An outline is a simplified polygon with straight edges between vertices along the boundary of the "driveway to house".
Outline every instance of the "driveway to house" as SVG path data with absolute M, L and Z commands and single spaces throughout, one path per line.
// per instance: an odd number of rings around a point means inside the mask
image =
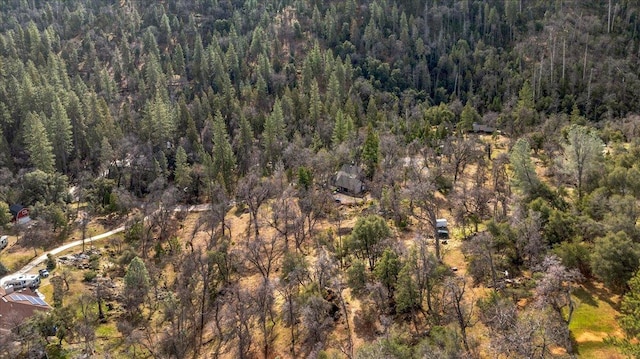
M 17 271 L 2 278 L 0 278 L 0 287 L 2 287 L 5 281 L 12 277 L 26 274 L 33 269 L 44 262 L 49 254 L 55 255 L 74 247 L 82 245 L 83 241 L 81 240 L 76 240 L 76 241 L 68 243 L 48 251 L 39 256 Z M 200 205 L 191 205 L 193 206 L 180 205 L 175 207 L 174 212 L 179 212 L 183 211 L 190 212 L 203 212 L 210 209 L 210 204 L 202 204 Z M 125 231 L 125 226 L 121 226 L 119 227 L 104 233 L 87 238 L 84 241 L 85 244 L 108 237 L 121 232 Z M 146 220 L 149 216 L 143 218 Z

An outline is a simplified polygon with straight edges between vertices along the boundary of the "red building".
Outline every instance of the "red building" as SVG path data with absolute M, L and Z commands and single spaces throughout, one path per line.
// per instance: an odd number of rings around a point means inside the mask
M 23 224 L 28 222 L 31 220 L 29 216 L 29 209 L 19 204 L 14 204 L 10 206 L 10 211 L 13 217 L 11 221 L 19 224 Z

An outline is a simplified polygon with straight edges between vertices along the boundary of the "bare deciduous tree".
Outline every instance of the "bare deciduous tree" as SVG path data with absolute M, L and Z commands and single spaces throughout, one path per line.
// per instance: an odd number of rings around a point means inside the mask
M 411 206 L 412 214 L 422 222 L 427 223 L 435 242 L 435 253 L 438 260 L 442 259 L 441 254 L 440 241 L 436 224 L 436 221 L 439 209 L 442 205 L 442 200 L 437 193 L 437 188 L 433 180 L 434 176 L 433 169 L 421 168 L 415 168 L 410 171 L 411 182 L 409 185 L 409 196 L 411 199 Z
M 447 157 L 449 166 L 452 168 L 453 174 L 453 182 L 456 183 L 458 179 L 464 172 L 467 166 L 482 156 L 482 154 L 478 149 L 478 144 L 475 137 L 464 137 L 462 134 L 454 137 L 449 137 L 445 142 L 443 146 L 443 154 Z
M 268 180 L 261 178 L 258 173 L 259 169 L 254 166 L 247 175 L 240 180 L 238 187 L 238 196 L 247 206 L 250 212 L 255 237 L 257 238 L 259 234 L 258 211 L 259 213 L 260 208 L 270 196 L 271 189 L 271 185 Z M 249 225 L 248 230 L 251 230 Z
M 289 245 L 289 238 L 292 232 L 294 231 L 295 221 L 300 215 L 298 206 L 294 198 L 294 191 L 293 187 L 287 187 L 282 193 L 282 194 L 272 201 L 270 212 L 266 220 L 269 226 L 273 228 L 284 238 L 285 246 L 285 251 L 288 251 Z
M 254 240 L 248 239 L 246 240 L 245 245 L 244 258 L 254 266 L 262 276 L 264 280 L 268 280 L 270 276 L 273 267 L 280 257 L 282 256 L 283 252 L 279 245 L 277 236 L 273 235 L 270 239 L 267 239 L 263 236 L 257 236 Z
M 261 340 L 261 347 L 264 358 L 268 358 L 270 353 L 271 353 L 273 344 L 276 338 L 276 320 L 275 322 L 276 315 L 274 307 L 275 301 L 273 284 L 268 279 L 264 279 L 251 297 L 253 305 L 253 309 L 257 317 L 259 329 L 262 337 Z
M 535 291 L 539 305 L 549 305 L 557 314 L 560 318 L 564 318 L 564 308 L 567 308 L 565 322 L 569 325 L 575 308 L 575 304 L 571 296 L 573 288 L 581 277 L 578 271 L 568 269 L 563 265 L 558 257 L 552 255 L 544 258 L 540 268 L 543 272 L 543 276 L 537 284 Z
M 473 326 L 473 315 L 474 301 L 465 297 L 466 289 L 466 282 L 464 278 L 460 277 L 452 277 L 446 280 L 444 287 L 445 295 L 445 307 L 459 327 L 464 347 L 468 353 L 470 350 L 467 329 Z
M 494 289 L 498 288 L 498 279 L 496 271 L 495 254 L 495 248 L 491 234 L 487 232 L 482 232 L 474 235 L 463 244 L 463 250 L 466 256 L 469 258 L 470 264 L 468 269 L 475 283 L 479 283 L 486 278 L 487 274 L 491 276 L 492 286 Z

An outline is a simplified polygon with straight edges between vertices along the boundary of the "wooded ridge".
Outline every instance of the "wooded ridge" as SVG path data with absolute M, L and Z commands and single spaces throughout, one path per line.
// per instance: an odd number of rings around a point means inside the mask
M 279 357 L 350 358 L 616 357 L 622 352 L 639 358 L 637 303 L 640 260 L 639 202 L 640 194 L 640 5 L 631 0 L 570 1 L 474 0 L 262 0 L 64 0 L 8 0 L 0 2 L 0 224 L 10 236 L 9 246 L 0 253 L 0 276 L 17 269 L 40 251 L 125 224 L 124 233 L 71 260 L 48 259 L 51 275 L 41 287 L 53 309 L 0 325 L 0 358 L 101 356 L 126 357 L 275 358 Z M 589 306 L 610 309 L 607 330 L 586 325 Z M 210 204 L 211 210 L 197 215 L 173 211 L 176 205 Z M 29 209 L 33 223 L 21 224 L 9 210 L 16 203 Z

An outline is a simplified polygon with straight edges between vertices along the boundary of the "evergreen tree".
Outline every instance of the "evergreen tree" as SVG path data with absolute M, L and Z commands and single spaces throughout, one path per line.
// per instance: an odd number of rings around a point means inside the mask
M 393 296 L 398 278 L 398 274 L 400 270 L 401 264 L 397 254 L 391 248 L 386 248 L 383 253 L 380 259 L 375 266 L 374 275 L 387 289 L 389 297 L 392 298 Z
M 320 95 L 318 84 L 315 78 L 311 83 L 311 87 L 309 93 L 309 114 L 310 126 L 314 127 L 317 126 L 324 113 L 323 104 Z
M 397 287 L 395 296 L 396 306 L 396 310 L 400 313 L 412 314 L 415 310 L 420 308 L 420 299 L 417 286 L 412 274 L 412 263 L 406 262 L 398 274 L 398 281 L 396 285 Z
M 199 33 L 196 35 L 194 51 L 192 58 L 192 63 L 190 67 L 192 70 L 191 76 L 195 81 L 199 88 L 202 88 L 206 83 L 206 78 L 208 71 L 205 51 L 203 46 L 202 39 Z
M 362 149 L 362 159 L 364 164 L 367 178 L 372 179 L 378 167 L 380 159 L 380 151 L 378 134 L 376 133 L 371 124 L 368 125 L 367 131 L 367 135 L 364 143 Z
M 537 114 L 535 107 L 533 90 L 529 81 L 525 81 L 519 93 L 518 102 L 516 106 L 514 115 L 515 119 L 513 122 L 513 135 L 519 135 L 528 127 L 534 125 L 537 119 Z
M 285 131 L 284 116 L 283 114 L 280 100 L 277 98 L 270 115 L 266 118 L 263 131 L 262 138 L 265 158 L 267 163 L 271 163 L 273 167 L 280 158 L 283 145 L 284 145 L 285 136 L 284 135 Z
M 346 139 L 347 135 L 347 124 L 343 114 L 342 110 L 338 110 L 335 117 L 335 122 L 332 135 L 332 144 L 333 148 L 335 148 Z
M 382 253 L 384 248 L 382 245 L 387 238 L 391 235 L 391 231 L 383 217 L 375 215 L 359 218 L 353 228 L 353 230 L 346 243 L 346 246 L 350 252 L 355 254 L 357 258 L 364 260 L 368 260 L 370 270 L 375 270 L 376 264 L 378 259 Z
M 56 96 L 52 104 L 53 109 L 51 118 L 47 122 L 47 131 L 57 159 L 58 167 L 63 173 L 67 171 L 67 161 L 69 154 L 73 149 L 72 138 L 72 131 L 71 122 L 63 105 L 58 96 Z
M 123 297 L 124 297 L 127 310 L 131 313 L 139 310 L 139 306 L 145 301 L 145 298 L 149 291 L 150 287 L 150 278 L 145 264 L 140 258 L 136 256 L 131 261 L 127 268 L 124 278 Z
M 30 162 L 35 168 L 48 173 L 52 173 L 54 170 L 55 158 L 53 152 L 53 147 L 48 137 L 40 115 L 30 112 L 29 111 L 26 118 L 23 135 L 25 147 L 30 157 Z
M 175 160 L 174 178 L 174 182 L 177 188 L 182 191 L 186 191 L 191 185 L 191 168 L 188 162 L 187 154 L 182 146 L 179 146 L 176 151 Z
M 229 141 L 227 129 L 222 116 L 219 111 L 214 118 L 213 129 L 213 153 L 212 151 L 213 167 L 218 173 L 220 184 L 224 187 L 228 194 L 232 193 L 234 185 L 234 177 L 236 162 L 232 147 Z
M 458 131 L 469 131 L 473 128 L 473 124 L 477 122 L 480 118 L 480 116 L 475 108 L 471 105 L 471 101 L 467 101 L 467 102 L 461 113 L 460 117 L 460 121 L 458 125 Z
M 158 94 L 156 94 L 155 98 L 147 103 L 145 114 L 142 123 L 142 134 L 143 138 L 151 142 L 152 145 L 164 147 L 172 143 L 176 125 L 175 116 L 175 112 L 169 101 Z
M 535 167 L 531 159 L 531 152 L 529 144 L 527 140 L 521 137 L 515 144 L 512 149 L 509 157 L 513 172 L 513 179 L 514 185 L 520 189 L 524 194 L 529 195 L 535 193 L 540 185 L 540 181 L 535 171 Z
M 638 342 L 638 337 L 640 333 L 640 271 L 637 271 L 633 277 L 628 281 L 629 290 L 622 299 L 621 310 L 622 315 L 619 322 L 626 335 L 625 339 L 610 338 L 624 353 L 636 358 L 640 358 L 640 345 Z
M 184 50 L 179 42 L 174 48 L 172 56 L 173 68 L 176 74 L 182 76 L 186 76 L 186 70 Z
M 640 244 L 634 243 L 626 233 L 621 231 L 617 233 L 611 233 L 602 238 L 598 238 L 595 242 L 591 256 L 591 264 L 593 273 L 605 283 L 608 287 L 621 292 L 625 291 L 627 283 L 640 266 Z
M 254 138 L 253 130 L 250 123 L 245 116 L 240 116 L 240 122 L 235 139 L 235 144 L 237 157 L 238 169 L 240 175 L 244 175 L 248 172 L 251 161 L 251 156 Z

